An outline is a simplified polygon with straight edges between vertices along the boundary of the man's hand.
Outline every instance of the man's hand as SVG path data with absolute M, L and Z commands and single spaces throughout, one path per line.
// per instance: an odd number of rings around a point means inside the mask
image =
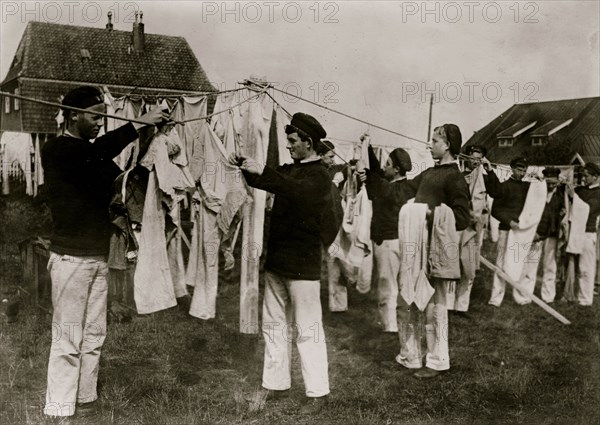
M 364 169 L 357 171 L 357 175 L 359 179 L 362 183 L 365 183 L 367 181 L 367 177 L 366 170 Z
M 471 210 L 470 213 L 470 217 L 469 224 L 471 227 L 475 227 L 479 222 L 480 221 L 480 217 Z
M 258 175 L 262 175 L 265 165 L 260 163 L 257 161 L 251 158 L 245 158 L 241 164 L 240 169 L 248 173 Z
M 510 228 L 513 230 L 517 230 L 519 229 L 519 225 L 518 222 L 511 220 L 509 224 Z
M 490 161 L 486 158 L 484 156 L 481 160 L 481 164 L 486 172 L 491 172 L 492 169 Z
M 566 182 L 565 185 L 565 190 L 568 195 L 570 198 L 574 198 L 575 192 L 575 188 L 573 184 L 569 182 Z
M 233 166 L 239 167 L 243 163 L 246 158 L 242 155 L 235 152 L 234 152 L 229 155 L 228 159 L 228 163 Z
M 145 114 L 136 119 L 145 123 L 147 125 L 156 125 L 169 120 L 168 112 L 160 107 L 156 107 Z M 138 123 L 133 123 L 136 130 L 144 127 L 144 124 Z

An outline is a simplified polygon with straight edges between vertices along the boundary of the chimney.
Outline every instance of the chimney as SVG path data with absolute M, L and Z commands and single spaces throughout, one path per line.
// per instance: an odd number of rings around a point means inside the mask
M 112 13 L 110 10 L 107 15 L 108 17 L 108 23 L 106 24 L 106 28 L 108 31 L 112 31 L 113 29 L 113 25 L 111 21 L 112 19 Z
M 144 52 L 144 25 L 142 21 L 143 17 L 143 13 L 141 10 L 139 13 L 139 23 L 138 20 L 138 12 L 135 13 L 135 21 L 133 25 L 133 30 L 132 37 L 133 41 L 132 43 L 134 51 L 140 52 Z

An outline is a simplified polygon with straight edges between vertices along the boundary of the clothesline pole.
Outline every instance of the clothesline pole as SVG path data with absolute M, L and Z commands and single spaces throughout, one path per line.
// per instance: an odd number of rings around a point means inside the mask
M 523 294 L 526 294 L 527 292 L 521 285 L 512 280 L 510 276 L 503 270 L 497 267 L 484 257 L 480 254 L 480 260 L 482 264 L 483 264 L 498 275 L 501 278 Z M 528 294 L 532 301 L 552 316 L 562 323 L 567 325 L 571 324 L 571 322 L 555 310 L 549 306 L 543 301 L 533 294 Z

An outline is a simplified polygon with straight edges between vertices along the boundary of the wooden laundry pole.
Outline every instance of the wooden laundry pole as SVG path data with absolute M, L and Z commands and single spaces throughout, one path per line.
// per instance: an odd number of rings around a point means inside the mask
M 503 270 L 497 267 L 484 257 L 480 254 L 480 259 L 481 263 L 497 274 L 501 278 L 515 288 L 519 290 L 522 294 L 526 294 L 528 292 L 523 289 L 521 285 L 512 280 L 508 274 Z M 544 310 L 555 318 L 562 323 L 567 325 L 571 323 L 571 322 L 555 310 L 549 306 L 543 301 L 533 294 L 529 294 L 529 296 L 533 302 L 539 306 Z
M 433 98 L 433 94 L 430 94 L 429 114 L 428 125 L 427 140 L 427 144 L 430 140 L 431 136 L 431 130 L 432 116 Z

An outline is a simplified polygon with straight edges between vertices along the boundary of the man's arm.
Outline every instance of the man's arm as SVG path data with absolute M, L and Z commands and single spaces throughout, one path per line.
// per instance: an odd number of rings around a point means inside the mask
M 456 231 L 464 230 L 469 224 L 471 219 L 470 206 L 470 196 L 468 186 L 463 177 L 455 181 L 450 183 L 449 190 L 449 197 L 450 202 L 449 206 L 453 211 L 455 218 Z
M 310 172 L 301 178 L 293 178 L 283 174 L 282 173 L 267 166 L 265 166 L 260 175 L 242 169 L 243 174 L 248 184 L 253 187 L 267 191 L 276 195 L 293 199 L 300 201 L 326 193 L 330 186 L 328 172 L 324 169 L 316 169 Z
M 138 121 L 144 122 L 147 124 L 135 123 L 128 123 L 96 139 L 92 145 L 96 158 L 105 160 L 112 159 L 119 155 L 127 145 L 138 138 L 138 134 L 137 130 L 149 125 L 156 125 L 169 119 L 167 113 L 160 108 L 156 108 L 137 118 Z

